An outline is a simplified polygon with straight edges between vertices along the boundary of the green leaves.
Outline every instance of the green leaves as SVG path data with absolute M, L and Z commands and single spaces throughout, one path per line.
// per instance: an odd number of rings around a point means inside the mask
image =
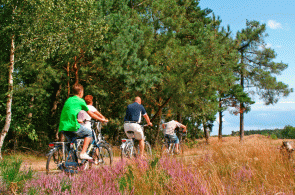
M 265 24 L 261 24 L 257 21 L 247 21 L 247 27 L 240 32 L 237 33 L 237 41 L 239 44 L 238 50 L 241 54 L 240 72 L 239 73 L 240 77 L 247 79 L 248 83 L 241 84 L 243 88 L 249 88 L 248 93 L 255 93 L 259 95 L 263 99 L 267 105 L 276 103 L 281 96 L 287 96 L 292 90 L 285 84 L 276 80 L 276 75 L 278 75 L 289 66 L 283 63 L 277 63 L 273 61 L 276 57 L 276 53 L 273 49 L 265 47 L 264 38 L 267 34 L 265 32 Z

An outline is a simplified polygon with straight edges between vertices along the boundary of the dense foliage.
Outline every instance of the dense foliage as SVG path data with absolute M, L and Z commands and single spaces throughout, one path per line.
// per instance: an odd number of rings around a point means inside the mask
M 7 67 L 9 63 L 11 34 L 15 35 L 15 59 L 14 88 L 11 126 L 4 143 L 4 148 L 42 148 L 50 141 L 58 138 L 58 126 L 61 110 L 66 99 L 71 96 L 70 86 L 78 82 L 85 87 L 85 95 L 90 94 L 94 96 L 94 104 L 103 115 L 111 121 L 104 128 L 104 133 L 112 144 L 117 144 L 123 134 L 123 120 L 126 106 L 133 101 L 134 96 L 141 96 L 144 105 L 155 126 L 145 132 L 153 144 L 161 137 L 160 124 L 161 120 L 177 119 L 187 125 L 189 130 L 188 138 L 199 138 L 203 133 L 201 129 L 214 120 L 217 112 L 229 106 L 236 106 L 238 102 L 252 103 L 249 97 L 243 91 L 243 86 L 238 89 L 237 84 L 245 64 L 241 62 L 241 52 L 251 52 L 258 47 L 258 42 L 250 42 L 257 36 L 256 28 L 261 27 L 256 23 L 247 23 L 247 28 L 235 38 L 231 37 L 231 32 L 221 27 L 221 20 L 213 15 L 210 9 L 202 10 L 194 0 L 165 0 L 129 1 L 89 0 L 47 1 L 43 0 L 21 1 L 7 0 L 0 3 L 0 39 L 1 43 L 0 54 L 0 66 L 1 70 L 0 85 L 5 87 L 0 89 L 0 127 L 4 126 L 6 114 L 7 76 Z M 275 56 L 273 49 L 260 50 L 253 60 L 262 59 L 266 55 L 268 69 L 246 68 L 248 77 L 254 78 L 256 88 L 263 88 L 260 94 L 265 97 L 267 103 L 275 103 L 279 96 L 288 94 L 291 90 L 283 83 L 277 83 L 273 74 L 278 74 L 288 66 L 282 63 L 272 63 Z M 234 102 L 223 107 L 219 105 L 221 98 Z M 266 80 L 257 84 L 257 79 Z

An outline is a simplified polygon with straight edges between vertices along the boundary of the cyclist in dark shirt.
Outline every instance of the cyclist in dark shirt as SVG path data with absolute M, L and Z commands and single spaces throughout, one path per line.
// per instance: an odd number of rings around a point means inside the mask
M 143 130 L 140 124 L 142 116 L 144 117 L 146 121 L 149 126 L 152 126 L 152 124 L 146 111 L 142 105 L 141 104 L 141 99 L 140 97 L 136 97 L 134 101 L 134 103 L 128 105 L 127 107 L 126 114 L 124 120 L 124 130 L 129 139 L 130 138 L 131 138 L 129 134 L 127 134 L 127 131 L 133 131 L 134 133 L 134 138 L 138 140 L 139 140 L 140 156 L 141 157 L 143 157 L 144 145 L 144 135 Z

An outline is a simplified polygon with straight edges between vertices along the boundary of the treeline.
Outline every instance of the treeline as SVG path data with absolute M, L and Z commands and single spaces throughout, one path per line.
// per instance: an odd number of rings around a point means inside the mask
M 266 136 L 269 136 L 274 139 L 278 138 L 281 139 L 295 139 L 295 127 L 293 127 L 289 125 L 288 125 L 281 129 L 274 129 L 256 130 L 251 130 L 245 131 L 245 135 L 249 135 L 258 134 Z M 232 131 L 232 136 L 236 136 L 239 135 L 239 131 Z
M 13 1 L 3 0 L 0 6 L 0 76 L 0 126 L 4 127 L 1 134 L 0 143 L 5 137 L 4 148 L 28 147 L 37 149 L 43 148 L 48 142 L 59 139 L 58 127 L 61 110 L 66 99 L 71 96 L 71 86 L 75 83 L 81 83 L 85 89 L 85 95 L 94 95 L 94 106 L 111 121 L 104 128 L 104 132 L 111 143 L 118 144 L 123 134 L 123 119 L 127 105 L 132 102 L 135 96 L 140 96 L 147 111 L 155 127 L 145 130 L 150 142 L 155 143 L 161 137 L 160 122 L 175 119 L 189 126 L 189 138 L 197 138 L 204 135 L 207 126 L 215 120 L 216 113 L 225 110 L 230 106 L 235 107 L 241 113 L 248 110 L 247 106 L 253 103 L 246 90 L 251 85 L 262 90 L 259 92 L 268 103 L 275 103 L 280 96 L 289 94 L 290 90 L 286 84 L 276 81 L 275 75 L 287 68 L 286 64 L 272 62 L 276 55 L 273 49 L 264 47 L 265 25 L 255 21 L 246 21 L 246 27 L 233 36 L 229 28 L 222 28 L 220 17 L 215 17 L 211 9 L 201 9 L 196 0 L 149 0 L 145 1 L 105 0 L 47 0 Z

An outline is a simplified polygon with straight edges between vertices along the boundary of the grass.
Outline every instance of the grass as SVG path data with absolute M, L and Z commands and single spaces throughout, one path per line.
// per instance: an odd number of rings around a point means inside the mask
M 0 192 L 9 189 L 12 193 L 16 193 L 19 189 L 21 189 L 28 179 L 29 180 L 33 178 L 33 170 L 29 168 L 27 169 L 21 170 L 22 160 L 13 156 L 8 156 L 10 157 L 4 157 L 0 162 L 0 173 L 1 177 L 0 184 L 1 182 Z
M 143 160 L 137 159 L 130 161 L 117 161 L 113 167 L 102 167 L 98 169 L 88 171 L 72 176 L 67 176 L 61 173 L 60 175 L 49 175 L 39 174 L 24 185 L 23 189 L 18 193 L 37 194 L 92 194 L 92 193 L 105 194 L 200 194 L 294 194 L 295 190 L 295 184 L 294 165 L 286 156 L 282 156 L 278 147 L 282 144 L 282 140 L 278 139 L 273 139 L 260 135 L 245 136 L 243 144 L 240 143 L 238 137 L 229 137 L 223 138 L 223 142 L 219 142 L 217 137 L 210 138 L 210 144 L 206 145 L 204 140 L 198 140 L 191 144 L 186 145 L 184 156 L 162 157 L 158 153 L 152 160 Z

